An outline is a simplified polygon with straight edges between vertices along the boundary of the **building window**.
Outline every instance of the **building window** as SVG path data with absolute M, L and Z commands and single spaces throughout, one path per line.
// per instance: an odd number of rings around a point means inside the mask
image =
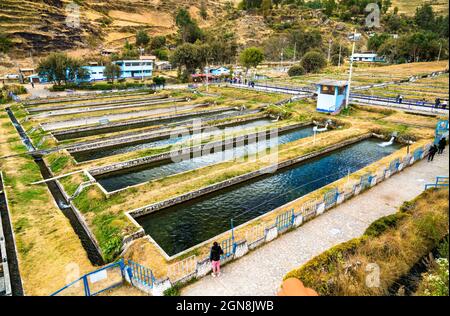
M 345 87 L 338 87 L 338 93 L 339 95 L 343 95 L 345 92 Z
M 321 89 L 321 92 L 322 94 L 333 95 L 335 94 L 335 87 L 333 86 L 323 85 Z

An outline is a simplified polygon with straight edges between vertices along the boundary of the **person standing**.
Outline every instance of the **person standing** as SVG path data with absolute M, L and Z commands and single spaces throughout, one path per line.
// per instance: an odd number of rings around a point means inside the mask
M 430 162 L 434 160 L 434 157 L 435 155 L 438 151 L 438 149 L 436 145 L 434 143 L 429 150 L 428 157 L 428 162 Z
M 438 145 L 438 154 L 443 154 L 444 151 L 446 147 L 447 143 L 446 138 L 444 137 L 442 137 L 439 142 Z
M 224 253 L 222 249 L 218 244 L 217 242 L 214 242 L 210 253 L 210 260 L 212 264 L 212 275 L 213 277 L 220 276 L 220 261 L 221 255 L 225 254 Z
M 435 103 L 435 108 L 439 108 L 439 107 L 441 103 L 440 98 L 436 98 Z
M 402 104 L 403 100 L 403 96 L 401 95 L 399 95 L 399 104 Z

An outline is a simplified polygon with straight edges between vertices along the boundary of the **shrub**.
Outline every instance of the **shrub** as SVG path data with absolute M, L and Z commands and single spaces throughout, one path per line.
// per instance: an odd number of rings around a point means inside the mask
M 323 54 L 317 51 L 311 51 L 307 53 L 306 53 L 303 58 L 302 58 L 300 63 L 301 65 L 307 73 L 314 73 L 319 71 L 326 66 L 326 60 Z
M 164 296 L 180 296 L 181 294 L 180 286 L 176 284 L 174 285 L 168 289 L 166 289 L 163 293 Z
M 288 75 L 291 77 L 304 75 L 306 72 L 304 68 L 300 65 L 295 65 L 291 67 L 288 72 Z
M 395 227 L 399 221 L 400 220 L 405 216 L 404 213 L 398 213 L 390 215 L 381 218 L 371 224 L 366 230 L 364 234 L 365 235 L 371 237 L 377 237 L 384 233 L 387 229 Z

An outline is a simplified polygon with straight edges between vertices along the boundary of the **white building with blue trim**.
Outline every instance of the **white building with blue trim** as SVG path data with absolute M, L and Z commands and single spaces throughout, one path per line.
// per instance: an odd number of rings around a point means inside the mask
M 338 113 L 345 104 L 348 86 L 348 81 L 328 80 L 323 80 L 316 84 L 317 90 L 317 111 L 321 112 L 330 113 Z
M 114 61 L 113 63 L 118 65 L 121 69 L 121 74 L 119 79 L 134 78 L 148 78 L 152 77 L 154 68 L 155 60 L 153 56 L 143 56 L 138 60 L 122 60 Z M 104 73 L 105 66 L 85 66 L 84 68 L 88 71 L 89 75 L 87 79 L 86 77 L 83 81 L 93 81 L 106 80 Z
M 355 53 L 349 58 L 354 62 L 385 62 L 385 59 L 382 57 L 377 57 L 379 56 L 375 53 Z
M 113 63 L 119 65 L 121 69 L 120 77 L 117 79 L 138 78 L 136 79 L 147 78 L 151 78 L 153 75 L 153 73 L 156 57 L 152 56 L 141 56 L 140 60 L 123 60 L 113 61 Z M 104 73 L 105 66 L 97 65 L 90 65 L 82 67 L 87 70 L 87 76 L 83 78 L 78 78 L 78 81 L 85 82 L 101 81 L 107 79 Z M 47 82 L 47 78 L 45 74 L 39 74 L 39 82 Z

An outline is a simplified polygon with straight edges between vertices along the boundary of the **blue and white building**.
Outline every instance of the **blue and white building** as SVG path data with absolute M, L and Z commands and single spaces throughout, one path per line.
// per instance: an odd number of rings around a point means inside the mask
M 338 113 L 345 104 L 348 86 L 348 81 L 327 80 L 323 80 L 316 84 L 317 88 L 317 111 L 321 112 L 330 113 Z
M 154 56 L 143 56 L 138 60 L 124 60 L 114 61 L 113 63 L 117 64 L 121 69 L 121 74 L 119 79 L 134 78 L 148 78 L 152 77 L 154 68 L 155 60 Z M 84 78 L 83 81 L 93 81 L 106 80 L 106 77 L 104 75 L 105 66 L 87 66 L 83 67 L 89 72 L 88 78 Z
M 353 62 L 385 62 L 385 59 L 382 57 L 377 57 L 379 56 L 375 53 L 355 53 L 350 57 Z
M 121 60 L 115 61 L 112 63 L 119 65 L 121 69 L 120 75 L 118 79 L 136 78 L 149 78 L 153 76 L 153 73 L 156 57 L 152 56 L 141 56 L 140 60 Z M 107 79 L 104 73 L 105 66 L 90 64 L 92 65 L 82 67 L 87 70 L 88 75 L 83 78 L 78 78 L 78 81 L 85 82 L 101 81 Z M 45 74 L 39 74 L 39 82 L 43 83 L 47 82 L 47 78 Z M 33 80 L 37 82 L 36 78 L 31 78 L 30 76 L 30 81 Z

